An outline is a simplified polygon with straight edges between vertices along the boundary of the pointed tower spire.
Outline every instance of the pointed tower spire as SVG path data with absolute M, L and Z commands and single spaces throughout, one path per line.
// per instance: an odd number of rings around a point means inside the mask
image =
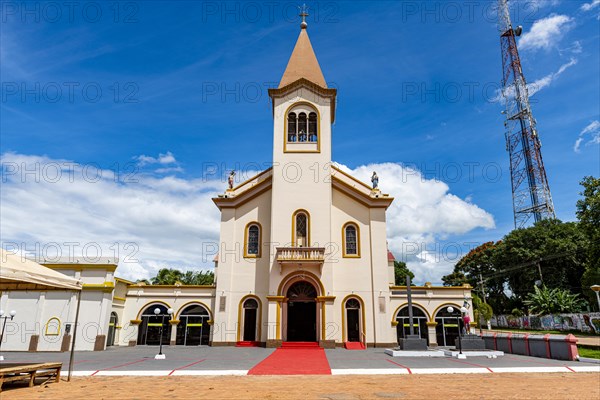
M 302 17 L 301 27 L 301 31 L 285 71 L 279 85 L 280 89 L 302 78 L 304 78 L 315 84 L 323 88 L 327 88 L 326 82 L 313 49 L 307 33 L 307 25 L 306 18 L 308 14 L 306 5 L 304 5 L 301 10 L 300 16 Z

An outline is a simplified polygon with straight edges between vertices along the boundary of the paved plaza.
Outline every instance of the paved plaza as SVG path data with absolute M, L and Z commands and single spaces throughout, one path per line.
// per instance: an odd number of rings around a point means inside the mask
M 276 349 L 256 348 L 163 346 L 164 360 L 155 360 L 154 356 L 158 353 L 158 346 L 137 346 L 135 347 L 113 347 L 101 352 L 76 352 L 74 364 L 74 376 L 161 376 L 184 375 L 247 375 L 250 370 L 271 355 Z M 507 355 L 493 359 L 482 357 L 470 357 L 465 360 L 447 357 L 439 358 L 409 357 L 391 357 L 385 354 L 383 349 L 376 348 L 359 351 L 351 351 L 343 349 L 326 349 L 325 353 L 332 375 L 412 374 L 490 373 L 581 372 L 600 372 L 600 364 L 572 361 L 563 361 L 513 355 Z M 68 369 L 69 353 L 49 352 L 4 352 L 5 362 L 63 362 L 65 374 Z

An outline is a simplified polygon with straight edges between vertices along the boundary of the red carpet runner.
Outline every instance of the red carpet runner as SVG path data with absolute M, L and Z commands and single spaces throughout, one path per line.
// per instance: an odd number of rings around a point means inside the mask
M 315 345 L 311 347 L 306 345 L 294 347 L 288 346 L 276 349 L 271 355 L 255 366 L 247 373 L 250 375 L 331 375 L 331 370 L 324 350 Z

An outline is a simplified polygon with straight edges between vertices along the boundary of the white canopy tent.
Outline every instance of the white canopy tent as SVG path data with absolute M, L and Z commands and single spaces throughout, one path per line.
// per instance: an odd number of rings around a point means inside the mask
M 72 373 L 74 352 L 81 297 L 82 283 L 78 280 L 43 266 L 35 262 L 18 255 L 10 253 L 0 248 L 0 291 L 4 291 L 27 290 L 32 291 L 65 290 L 72 290 L 77 291 L 77 303 L 70 358 L 68 379 L 70 380 Z
M 82 282 L 58 272 L 18 255 L 12 254 L 0 248 L 0 290 L 82 290 Z

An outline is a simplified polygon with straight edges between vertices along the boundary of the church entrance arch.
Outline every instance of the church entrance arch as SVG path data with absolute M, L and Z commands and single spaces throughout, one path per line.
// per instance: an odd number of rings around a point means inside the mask
M 317 289 L 309 281 L 299 281 L 292 284 L 286 292 L 287 304 L 287 341 L 306 342 L 313 342 L 317 341 Z

